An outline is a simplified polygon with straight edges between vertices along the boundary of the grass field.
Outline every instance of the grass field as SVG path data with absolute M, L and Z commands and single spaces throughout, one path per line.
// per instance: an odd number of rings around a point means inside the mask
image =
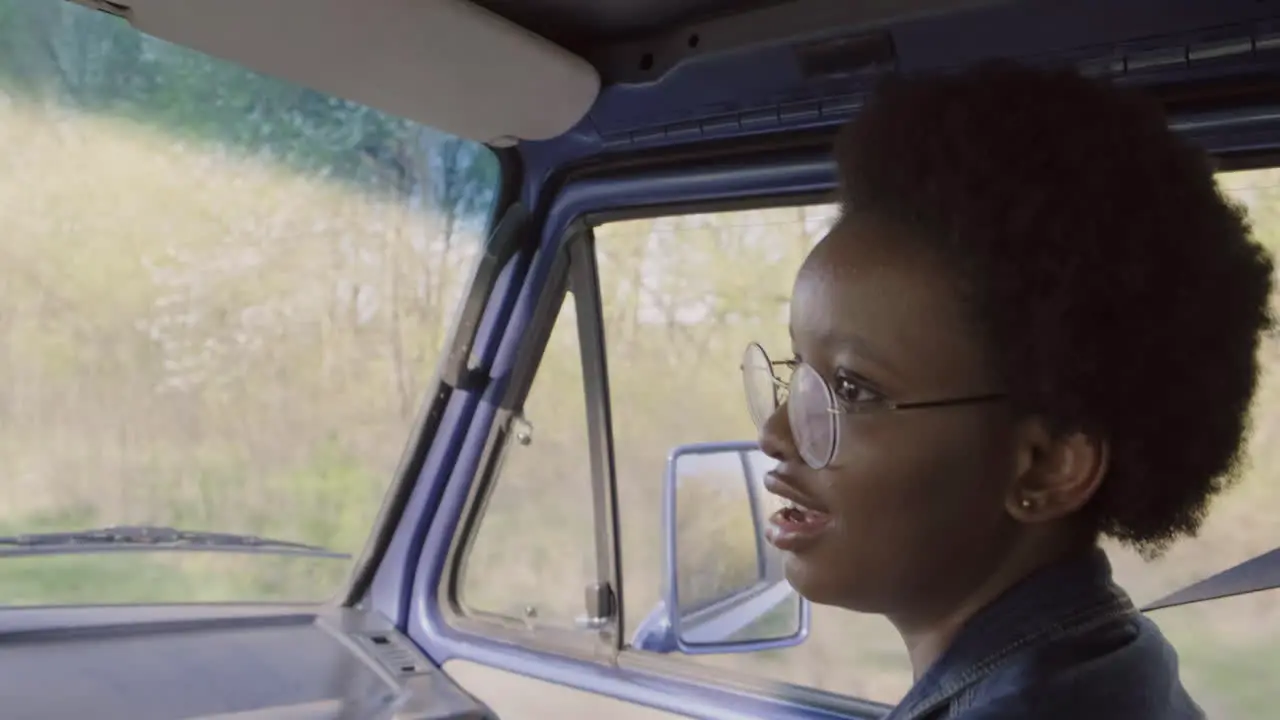
M 9 150 L 0 161 L 0 207 L 8 229 L 0 243 L 0 455 L 5 461 L 0 490 L 0 526 L 13 533 L 127 523 L 268 534 L 359 553 L 400 456 L 476 245 L 475 236 L 445 236 L 443 214 L 414 210 L 406 201 L 317 177 L 302 176 L 267 157 L 248 157 L 220 146 L 179 140 L 137 123 L 0 100 L 0 140 Z M 103 560 L 90 556 L 49 561 L 0 561 L 0 602 L 62 602 L 114 597 L 278 599 L 325 597 L 345 578 L 350 564 L 328 560 L 284 560 L 243 556 L 140 555 Z

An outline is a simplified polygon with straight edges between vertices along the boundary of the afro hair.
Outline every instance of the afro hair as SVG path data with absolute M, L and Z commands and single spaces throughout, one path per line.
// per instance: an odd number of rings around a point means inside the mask
M 1271 324 L 1272 260 L 1253 236 L 1245 211 L 1220 193 L 1209 157 L 1173 133 L 1159 105 L 1145 96 L 1068 72 L 994 63 L 954 75 L 890 79 L 835 143 L 844 212 L 895 222 L 948 259 L 1019 411 L 1043 417 L 1058 432 L 1084 432 L 1108 440 L 1109 472 L 1085 511 L 1097 530 L 1154 557 L 1179 536 L 1196 534 L 1212 497 L 1237 478 L 1251 400 L 1258 382 L 1258 345 Z

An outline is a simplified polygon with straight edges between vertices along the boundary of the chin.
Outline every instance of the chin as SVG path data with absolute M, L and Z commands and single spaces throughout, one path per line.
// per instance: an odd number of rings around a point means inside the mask
M 835 606 L 857 612 L 883 614 L 885 603 L 879 602 L 869 588 L 853 581 L 850 576 L 866 578 L 864 574 L 850 572 L 853 568 L 845 563 L 839 566 L 841 572 L 832 572 L 830 563 L 816 562 L 814 558 L 788 553 L 784 565 L 785 577 L 797 593 L 814 604 Z
M 829 605 L 842 605 L 841 596 L 846 594 L 841 591 L 841 584 L 832 573 L 805 556 L 788 553 L 784 565 L 785 576 L 789 584 L 804 598 L 816 604 Z

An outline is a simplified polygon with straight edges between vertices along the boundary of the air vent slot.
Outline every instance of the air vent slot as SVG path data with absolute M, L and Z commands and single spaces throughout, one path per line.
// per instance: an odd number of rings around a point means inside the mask
M 402 637 L 393 633 L 374 633 L 357 637 L 361 645 L 388 671 L 394 675 L 401 677 L 426 673 L 430 670 L 430 665 L 412 645 Z
M 896 65 L 897 57 L 892 35 L 886 32 L 829 40 L 804 45 L 796 48 L 795 55 L 805 78 L 828 77 L 840 77 L 865 73 L 878 73 L 893 69 Z
M 1235 34 L 1211 40 L 1189 43 L 1174 43 L 1159 47 L 1127 50 L 1120 49 L 1100 57 L 1092 57 L 1078 63 L 1079 70 L 1086 75 L 1099 76 L 1120 76 L 1150 70 L 1164 70 L 1169 68 L 1188 67 L 1194 68 L 1210 63 L 1225 61 L 1249 61 L 1257 55 L 1280 49 L 1280 32 L 1252 33 L 1242 29 Z

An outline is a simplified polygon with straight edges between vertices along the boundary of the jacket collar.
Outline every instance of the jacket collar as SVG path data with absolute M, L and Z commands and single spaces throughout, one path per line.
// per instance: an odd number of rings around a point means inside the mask
M 1111 566 L 1103 550 L 1092 548 L 1035 571 L 1006 591 L 967 622 L 947 649 L 912 688 L 890 716 L 893 720 L 917 718 L 932 711 L 986 676 L 1016 651 L 1074 633 L 1101 621 L 1136 612 L 1127 596 L 1112 580 Z

